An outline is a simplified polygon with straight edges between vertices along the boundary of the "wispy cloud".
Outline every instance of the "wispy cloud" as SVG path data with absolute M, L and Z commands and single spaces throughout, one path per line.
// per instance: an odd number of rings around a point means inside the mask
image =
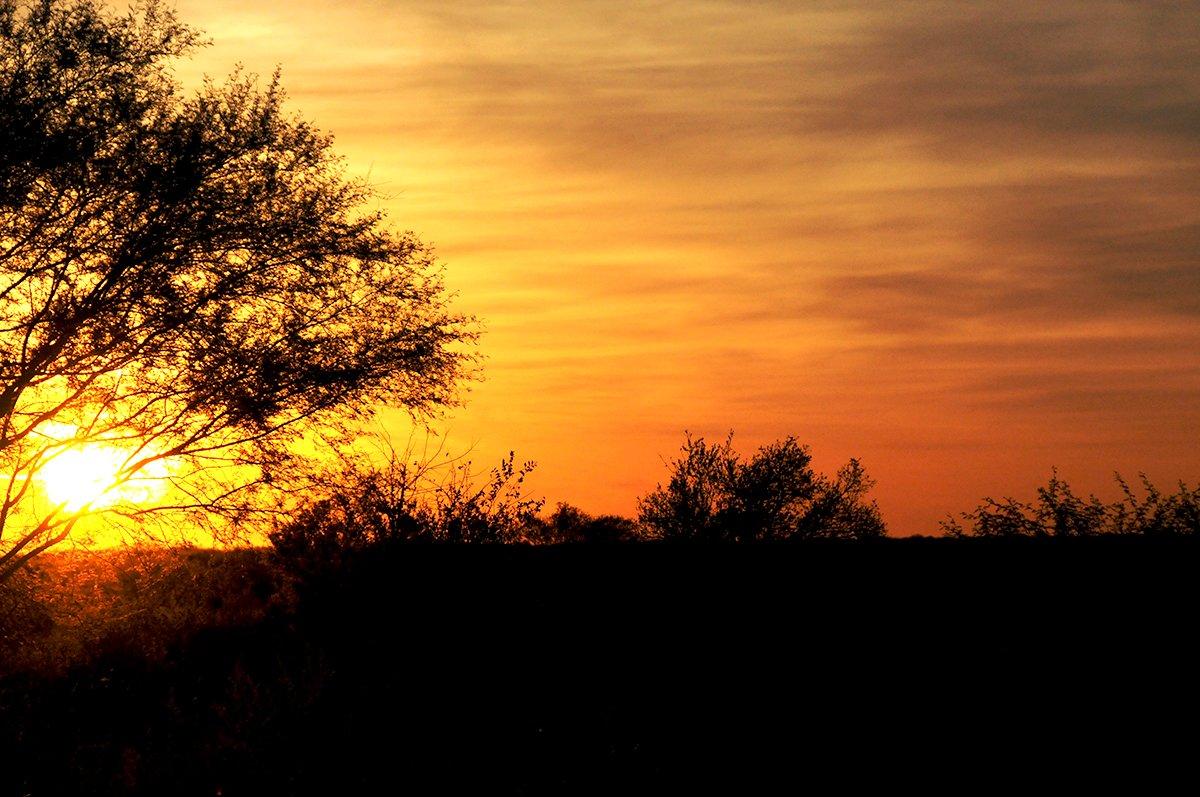
M 237 59 L 264 73 L 279 62 L 297 106 L 335 132 L 355 171 L 370 170 L 397 222 L 436 242 L 465 305 L 489 320 L 489 375 L 455 429 L 499 451 L 514 445 L 543 460 L 542 483 L 551 495 L 606 509 L 630 509 L 632 483 L 649 485 L 681 429 L 744 429 L 747 444 L 778 434 L 799 433 L 834 460 L 861 453 L 879 480 L 884 511 L 900 530 L 930 530 L 936 515 L 989 492 L 1033 482 L 1054 463 L 1088 469 L 1077 480 L 1101 480 L 1128 455 L 1171 478 L 1200 466 L 1196 453 L 1180 444 L 1200 430 L 1200 3 L 1056 2 L 618 2 L 614 0 L 449 3 L 415 0 L 238 4 L 228 0 L 181 0 L 180 13 L 208 30 L 217 43 L 199 65 L 218 72 Z M 915 494 L 914 451 L 925 481 L 948 486 Z

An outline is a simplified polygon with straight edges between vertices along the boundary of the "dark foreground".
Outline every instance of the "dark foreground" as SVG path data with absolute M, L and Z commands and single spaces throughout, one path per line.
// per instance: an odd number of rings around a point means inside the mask
M 1198 674 L 1194 649 L 1200 543 L 1111 539 L 1084 542 L 890 541 L 873 544 L 721 547 L 399 548 L 374 554 L 296 586 L 297 599 L 251 623 L 214 625 L 181 636 L 155 657 L 119 646 L 61 674 L 13 674 L 0 682 L 0 795 L 135 794 L 173 795 L 588 794 L 794 793 L 832 778 L 839 792 L 866 786 L 946 786 L 971 794 L 990 784 L 1029 790 L 1129 778 L 1143 791 L 1195 755 Z

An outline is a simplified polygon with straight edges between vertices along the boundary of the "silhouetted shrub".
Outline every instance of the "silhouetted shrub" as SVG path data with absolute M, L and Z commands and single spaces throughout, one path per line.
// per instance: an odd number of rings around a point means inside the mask
M 0 586 L 0 650 L 5 671 L 36 670 L 47 674 L 100 659 L 157 660 L 168 657 L 170 647 L 205 629 L 243 626 L 261 621 L 274 610 L 286 608 L 294 598 L 286 576 L 266 551 L 252 549 L 227 551 L 137 546 L 107 550 L 57 552 L 41 557 L 39 563 Z
M 639 520 L 651 536 L 663 539 L 730 542 L 817 539 L 863 539 L 883 536 L 886 530 L 875 503 L 865 501 L 873 482 L 854 458 L 831 479 L 812 470 L 810 451 L 790 437 L 761 448 L 749 461 L 742 461 L 732 448 L 732 434 L 721 444 L 710 444 L 687 435 L 680 458 L 669 463 L 670 480 L 639 500 Z
M 0 677 L 15 669 L 19 669 L 54 628 L 54 616 L 45 600 L 44 586 L 46 579 L 44 570 L 39 567 L 30 567 L 16 574 L 8 580 L 0 583 Z
M 1130 484 L 1118 474 L 1115 478 L 1123 493 L 1121 500 L 1107 503 L 1093 495 L 1083 498 L 1075 495 L 1068 484 L 1054 471 L 1046 486 L 1037 488 L 1037 498 L 1029 504 L 1009 497 L 999 500 L 988 497 L 972 511 L 961 514 L 961 519 L 950 518 L 941 524 L 944 531 L 951 536 L 996 537 L 1081 537 L 1115 534 L 1157 536 L 1187 536 L 1200 534 L 1200 489 L 1191 489 L 1181 481 L 1177 494 L 1163 494 L 1143 473 L 1141 483 L 1145 496 L 1140 498 Z
M 642 539 L 642 534 L 636 523 L 628 518 L 610 514 L 594 516 L 566 503 L 559 503 L 554 511 L 547 519 L 540 521 L 540 529 L 539 542 L 552 544 L 567 543 L 598 543 L 603 544 L 632 542 Z
M 277 552 L 293 566 L 303 571 L 336 569 L 349 554 L 384 543 L 422 542 L 431 543 L 510 543 L 535 541 L 539 522 L 537 516 L 544 502 L 521 495 L 525 480 L 535 465 L 531 461 L 517 466 L 511 452 L 479 487 L 470 472 L 471 463 L 444 463 L 412 462 L 394 454 L 383 467 L 349 467 L 333 475 L 326 494 L 303 508 L 269 535 Z

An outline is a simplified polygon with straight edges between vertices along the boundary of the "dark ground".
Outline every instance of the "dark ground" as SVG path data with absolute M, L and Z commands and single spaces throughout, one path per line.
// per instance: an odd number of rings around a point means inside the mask
M 374 552 L 338 572 L 296 586 L 298 598 L 265 611 L 252 622 L 222 622 L 187 631 L 151 657 L 126 640 L 59 674 L 12 674 L 0 682 L 0 795 L 587 794 L 796 793 L 832 778 L 837 790 L 944 786 L 959 792 L 1079 787 L 1086 781 L 1135 784 L 1142 793 L 1190 764 L 1197 752 L 1198 659 L 1194 651 L 1200 541 L 1098 539 L 995 542 L 916 540 L 850 544 L 718 547 L 635 545 L 604 547 L 404 547 Z

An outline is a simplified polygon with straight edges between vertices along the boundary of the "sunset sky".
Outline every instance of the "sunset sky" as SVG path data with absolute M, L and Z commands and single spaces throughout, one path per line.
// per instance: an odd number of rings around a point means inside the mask
M 688 431 L 711 437 L 733 430 L 743 452 L 790 433 L 813 447 L 817 468 L 830 471 L 854 455 L 879 482 L 875 495 L 893 534 L 930 533 L 946 513 L 971 508 L 983 495 L 1029 496 L 1055 465 L 1075 488 L 1110 495 L 1112 471 L 1195 483 L 1200 470 L 1200 3 L 1057 2 L 1053 3 L 534 0 L 530 2 L 179 0 L 179 15 L 215 41 L 178 72 L 190 84 L 201 71 L 224 76 L 236 61 L 267 76 L 279 63 L 292 107 L 334 135 L 352 173 L 370 175 L 393 222 L 436 247 L 461 309 L 485 321 L 486 375 L 445 425 L 452 449 L 475 445 L 473 460 L 488 466 L 510 449 L 538 463 L 534 492 L 594 511 L 632 512 Z

